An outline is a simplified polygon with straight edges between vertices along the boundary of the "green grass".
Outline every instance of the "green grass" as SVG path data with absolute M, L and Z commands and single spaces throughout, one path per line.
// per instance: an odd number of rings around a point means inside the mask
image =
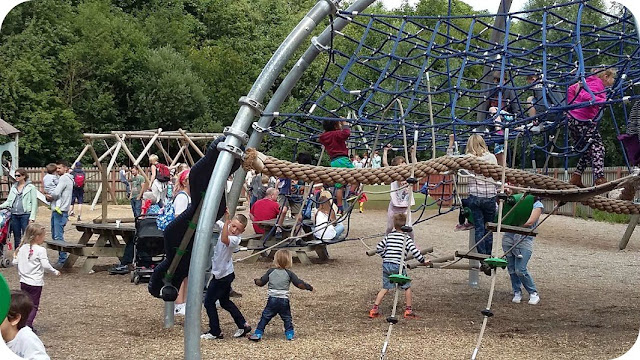
M 630 221 L 630 215 L 626 214 L 622 214 L 610 213 L 595 209 L 593 212 L 593 219 L 597 221 L 613 223 L 624 224 L 628 224 Z
M 368 200 L 364 206 L 365 210 L 387 210 L 390 199 L 390 193 L 377 194 L 367 193 Z M 390 185 L 367 185 L 364 187 L 364 191 L 381 192 L 385 192 L 390 190 Z M 424 203 L 425 199 L 425 195 L 420 193 L 414 193 L 414 197 L 416 205 L 412 209 L 417 209 L 420 205 Z M 438 208 L 437 203 L 427 208 Z M 434 202 L 430 197 L 427 202 Z

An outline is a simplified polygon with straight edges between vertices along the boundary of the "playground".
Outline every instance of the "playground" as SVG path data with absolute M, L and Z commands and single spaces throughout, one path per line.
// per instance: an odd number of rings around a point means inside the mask
M 485 334 L 482 353 L 494 359 L 510 359 L 524 356 L 537 359 L 611 359 L 623 354 L 637 341 L 640 308 L 637 289 L 640 285 L 637 258 L 640 247 L 640 234 L 634 234 L 625 252 L 617 250 L 617 243 L 626 226 L 552 215 L 539 230 L 535 243 L 535 253 L 529 267 L 540 289 L 541 303 L 537 306 L 512 303 L 508 276 L 505 270 L 498 270 L 492 317 Z M 264 341 L 257 343 L 231 337 L 235 327 L 227 313 L 221 315 L 225 340 L 202 341 L 202 353 L 204 358 L 319 359 L 342 358 L 374 358 L 378 356 L 388 325 L 382 318 L 372 320 L 367 317 L 367 312 L 380 285 L 380 258 L 365 256 L 365 246 L 359 241 L 350 241 L 330 246 L 331 261 L 304 267 L 295 263 L 293 270 L 317 289 L 315 294 L 292 289 L 292 308 L 297 337 L 293 342 L 285 342 L 280 319 L 276 319 L 267 327 Z M 88 275 L 79 273 L 83 259 L 74 268 L 60 277 L 48 277 L 39 315 L 35 325 L 52 359 L 183 358 L 183 318 L 179 316 L 173 329 L 163 329 L 163 301 L 149 296 L 145 285 L 133 285 L 128 276 L 109 275 L 105 270 Z M 408 274 L 413 278 L 414 307 L 420 318 L 416 320 L 401 320 L 394 330 L 388 356 L 395 359 L 422 357 L 445 359 L 467 358 L 473 349 L 482 321 L 480 311 L 486 304 L 490 278 L 481 274 L 480 289 L 471 289 L 467 283 L 467 271 L 417 268 Z M 438 253 L 445 254 L 464 249 L 468 242 L 467 232 L 453 232 L 458 212 L 453 212 L 416 226 L 418 247 L 434 246 Z M 270 264 L 261 261 L 255 264 L 237 263 L 234 288 L 244 296 L 236 301 L 254 328 L 263 308 L 266 290 L 253 285 L 253 279 L 263 274 Z M 362 237 L 378 231 L 385 222 L 386 212 L 365 210 L 365 214 L 353 213 L 351 235 Z M 110 217 L 127 217 L 131 212 L 129 206 L 109 206 Z M 117 258 L 100 258 L 97 270 L 105 269 L 116 262 Z M 16 268 L 2 269 L 9 282 L 17 282 Z M 385 316 L 390 313 L 392 299 L 388 297 L 380 308 Z M 67 235 L 73 241 L 80 236 L 74 227 L 68 226 Z M 48 213 L 42 210 L 38 222 L 48 222 Z M 99 216 L 99 209 L 86 214 L 87 219 Z M 203 310 L 201 328 L 206 326 L 206 315 Z M 376 239 L 364 240 L 370 246 L 375 246 Z M 234 258 L 246 256 L 247 252 L 239 252 Z

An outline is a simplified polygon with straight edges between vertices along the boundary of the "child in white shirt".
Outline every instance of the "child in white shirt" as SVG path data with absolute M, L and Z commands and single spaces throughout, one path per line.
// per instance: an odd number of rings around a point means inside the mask
M 49 271 L 59 277 L 60 272 L 52 267 L 47 257 L 47 253 L 45 248 L 40 245 L 44 242 L 46 232 L 45 228 L 38 224 L 33 223 L 28 225 L 25 231 L 25 240 L 16 253 L 14 257 L 14 264 L 17 264 L 21 289 L 30 296 L 32 303 L 32 309 L 30 314 L 24 319 L 26 326 L 32 328 L 34 319 L 38 311 L 40 299 L 44 282 L 44 270 Z
M 32 360 L 48 360 L 50 359 L 42 342 L 26 323 L 29 316 L 33 308 L 33 304 L 29 296 L 24 291 L 13 291 L 11 295 L 11 301 L 9 311 L 6 318 L 0 326 L 0 332 L 8 348 L 21 358 Z

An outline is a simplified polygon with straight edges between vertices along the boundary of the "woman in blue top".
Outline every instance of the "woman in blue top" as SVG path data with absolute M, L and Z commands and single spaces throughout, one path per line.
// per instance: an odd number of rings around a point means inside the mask
M 512 302 L 516 303 L 520 303 L 522 299 L 522 286 L 526 289 L 529 294 L 529 304 L 534 305 L 538 304 L 540 300 L 535 284 L 527 269 L 528 262 L 532 255 L 533 247 L 533 237 L 508 232 L 503 235 L 502 243 L 503 251 L 507 252 L 506 259 L 508 263 L 507 267 L 511 282 L 514 295 Z M 533 209 L 529 218 L 522 227 L 532 228 L 536 226 L 544 208 L 542 202 L 537 198 L 533 205 Z

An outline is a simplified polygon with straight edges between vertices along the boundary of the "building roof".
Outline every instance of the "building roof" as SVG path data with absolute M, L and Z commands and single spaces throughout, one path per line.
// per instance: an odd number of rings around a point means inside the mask
M 0 135 L 4 135 L 9 136 L 18 133 L 20 133 L 20 131 L 7 122 L 0 118 Z

